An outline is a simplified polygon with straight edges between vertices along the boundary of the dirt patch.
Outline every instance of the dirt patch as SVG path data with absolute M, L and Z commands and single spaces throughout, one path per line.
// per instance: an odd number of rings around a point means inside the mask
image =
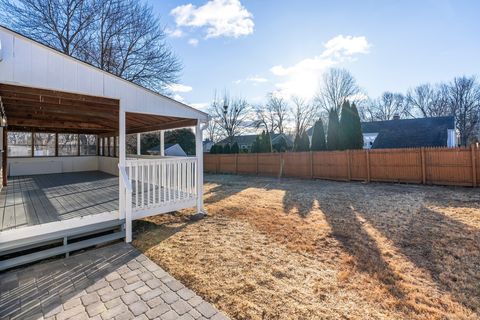
M 206 175 L 205 199 L 209 217 L 194 224 L 188 221 L 189 212 L 152 218 L 135 225 L 139 237 L 133 243 L 154 260 L 233 318 L 240 319 L 389 318 L 480 318 L 480 193 L 476 189 L 353 183 L 213 175 Z

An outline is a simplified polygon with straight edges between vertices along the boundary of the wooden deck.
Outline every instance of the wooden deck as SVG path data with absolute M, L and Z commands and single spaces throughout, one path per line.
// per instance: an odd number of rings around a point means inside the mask
M 99 171 L 83 172 L 9 177 L 8 186 L 3 188 L 0 194 L 0 231 L 25 226 L 35 225 L 89 215 L 118 210 L 118 177 Z

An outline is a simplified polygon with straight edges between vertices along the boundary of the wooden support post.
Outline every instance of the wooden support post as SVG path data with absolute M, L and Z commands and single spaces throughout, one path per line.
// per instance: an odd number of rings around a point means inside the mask
M 35 142 L 34 135 L 35 137 L 35 132 L 34 129 L 31 133 L 31 157 L 34 157 L 34 146 Z
M 475 187 L 477 186 L 477 179 L 476 160 L 476 150 L 474 146 L 474 144 L 472 144 L 471 147 L 471 152 L 472 170 L 472 186 Z
M 55 157 L 58 157 L 58 133 L 55 133 Z
M 77 139 L 77 154 L 75 155 L 80 156 L 80 135 L 78 134 L 76 135 Z
M 366 149 L 366 159 L 367 175 L 367 182 L 370 182 L 371 180 L 371 176 L 370 159 L 370 153 L 368 149 Z
M 346 150 L 347 164 L 347 180 L 350 181 L 351 181 L 351 163 L 350 154 L 350 150 Z
M 426 184 L 426 172 L 425 155 L 425 149 L 423 146 L 421 149 L 421 158 L 422 176 L 422 184 Z
M 314 176 L 313 157 L 313 153 L 314 152 L 310 151 L 310 177 L 312 180 Z
M 4 127 L 3 130 L 3 141 L 2 160 L 2 182 L 3 186 L 7 186 L 8 176 L 7 154 L 8 152 L 8 141 L 7 137 L 8 135 L 8 131 L 6 127 Z

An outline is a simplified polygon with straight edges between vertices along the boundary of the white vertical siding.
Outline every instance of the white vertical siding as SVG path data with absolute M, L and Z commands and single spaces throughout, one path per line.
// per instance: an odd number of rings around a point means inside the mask
M 183 104 L 152 92 L 81 62 L 12 32 L 0 26 L 0 40 L 2 44 L 3 59 L 0 63 L 0 82 L 89 95 L 107 97 L 121 100 L 127 112 L 137 112 L 194 119 L 207 120 L 206 114 Z

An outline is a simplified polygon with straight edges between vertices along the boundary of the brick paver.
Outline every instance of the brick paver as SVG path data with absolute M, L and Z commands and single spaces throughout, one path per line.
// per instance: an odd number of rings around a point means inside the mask
M 50 262 L 37 264 L 24 268 L 0 273 L 0 319 L 97 319 L 101 320 L 112 319 L 195 319 L 199 318 L 214 319 L 229 319 L 173 277 L 130 245 L 123 243 L 118 243 L 109 246 L 84 252 L 65 259 L 60 259 Z

